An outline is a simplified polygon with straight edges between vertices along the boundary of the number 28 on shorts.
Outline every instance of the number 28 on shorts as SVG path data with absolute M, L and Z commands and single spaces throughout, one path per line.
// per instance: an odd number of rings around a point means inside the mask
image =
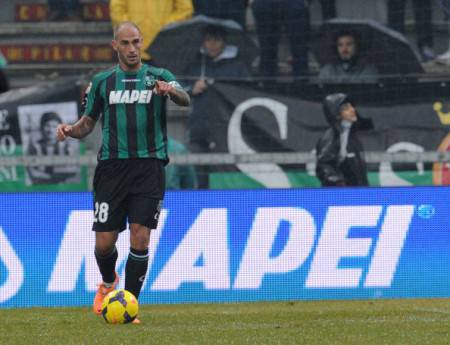
M 95 202 L 94 217 L 94 222 L 104 223 L 107 222 L 108 218 L 109 207 L 108 203 L 104 202 L 98 203 L 100 202 Z

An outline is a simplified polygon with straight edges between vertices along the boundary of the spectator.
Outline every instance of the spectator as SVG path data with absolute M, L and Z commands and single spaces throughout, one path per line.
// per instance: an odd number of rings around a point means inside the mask
M 170 164 L 166 166 L 166 189 L 168 190 L 191 189 L 195 189 L 197 186 L 197 179 L 195 170 L 192 165 L 178 165 Z M 168 154 L 187 154 L 188 152 L 187 148 L 181 143 L 170 137 L 168 137 Z
M 378 69 L 373 64 L 366 64 L 362 62 L 359 39 L 356 33 L 349 31 L 342 31 L 336 35 L 336 62 L 331 64 L 327 64 L 321 67 L 319 74 L 319 81 L 323 83 L 376 83 L 379 77 Z
M 63 21 L 67 20 L 72 21 L 77 21 L 81 20 L 80 9 L 80 5 L 79 0 L 48 0 L 49 16 L 49 21 Z
M 9 84 L 7 76 L 5 70 L 4 72 L 4 68 L 7 64 L 7 62 L 6 60 L 0 52 L 0 94 L 9 90 Z
M 195 153 L 202 152 L 209 152 L 215 148 L 215 142 L 211 141 L 210 130 L 214 125 L 209 118 L 208 112 L 212 109 L 208 109 L 208 91 L 209 85 L 213 83 L 214 79 L 227 78 L 246 78 L 250 76 L 247 66 L 239 57 L 239 52 L 237 47 L 226 43 L 226 32 L 221 26 L 206 26 L 203 32 L 203 44 L 200 50 L 197 60 L 190 67 L 189 65 L 184 75 L 196 77 L 188 83 L 188 91 L 190 92 L 192 105 L 188 123 L 190 151 Z M 209 185 L 207 176 L 208 172 L 204 167 L 199 167 L 198 174 L 199 188 L 208 188 Z
M 127 0 L 111 0 L 110 5 L 110 15 L 114 26 L 120 22 L 127 21 L 131 21 L 137 25 L 141 30 L 143 41 L 142 60 L 147 63 L 151 63 L 151 58 L 146 50 L 154 40 L 162 27 L 171 23 L 188 19 L 192 16 L 193 8 L 191 0 L 135 0 L 131 1 Z
M 422 59 L 425 62 L 434 59 L 435 55 L 433 50 L 432 19 L 431 0 L 413 0 L 413 4 L 415 17 L 415 25 L 418 49 Z M 388 24 L 391 28 L 404 34 L 405 32 L 405 14 L 406 0 L 388 0 Z
M 60 116 L 54 112 L 45 112 L 40 119 L 40 139 L 35 142 L 31 141 L 27 150 L 27 154 L 34 156 L 45 156 L 68 155 L 70 154 L 70 150 L 68 142 L 58 142 L 54 134 L 55 134 L 58 125 L 62 123 L 62 120 Z M 33 166 L 33 167 L 26 168 L 32 184 L 45 184 L 60 183 L 66 181 L 67 179 L 76 175 L 76 171 L 69 171 L 66 169 L 58 169 L 54 166 Z
M 357 139 L 356 131 L 360 129 L 373 129 L 372 120 L 359 117 L 358 113 L 346 94 L 337 93 L 329 95 L 323 100 L 323 108 L 326 119 L 330 127 L 319 140 L 316 147 L 317 164 L 316 169 L 316 174 L 321 182 L 322 186 L 367 186 L 368 184 L 366 164 L 363 157 L 363 148 L 361 142 Z
M 306 0 L 254 0 L 252 4 L 253 13 L 255 18 L 256 30 L 260 46 L 260 63 L 259 65 L 260 75 L 264 77 L 272 77 L 278 75 L 278 48 L 283 28 L 285 28 L 289 39 L 290 49 L 292 57 L 292 72 L 293 76 L 297 77 L 305 75 L 308 70 L 308 52 L 307 48 L 309 33 L 309 14 L 308 5 Z
M 246 27 L 246 11 L 248 4 L 248 0 L 229 0 L 225 1 L 221 0 L 193 0 L 194 10 L 196 15 L 203 15 L 215 18 L 235 20 L 244 30 Z

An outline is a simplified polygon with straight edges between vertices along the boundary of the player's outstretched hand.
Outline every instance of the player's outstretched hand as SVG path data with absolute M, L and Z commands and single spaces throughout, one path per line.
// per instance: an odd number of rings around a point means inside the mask
M 71 125 L 63 124 L 59 124 L 56 131 L 56 136 L 58 141 L 63 141 L 69 136 L 72 130 L 72 126 Z
M 156 94 L 161 96 L 165 96 L 169 94 L 170 92 L 174 87 L 165 81 L 158 80 L 156 81 L 155 90 Z

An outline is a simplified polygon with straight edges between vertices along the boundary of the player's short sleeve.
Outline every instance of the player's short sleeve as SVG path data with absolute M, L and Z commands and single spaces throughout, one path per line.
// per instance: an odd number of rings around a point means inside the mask
M 100 93 L 100 89 L 101 83 L 97 80 L 93 79 L 89 84 L 85 92 L 84 98 L 82 106 L 82 114 L 90 117 L 97 121 L 102 111 L 102 101 Z

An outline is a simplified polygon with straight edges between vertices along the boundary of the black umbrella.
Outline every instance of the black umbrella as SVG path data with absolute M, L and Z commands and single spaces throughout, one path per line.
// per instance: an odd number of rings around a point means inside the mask
M 147 51 L 151 55 L 154 60 L 156 65 L 168 69 L 175 74 L 182 75 L 185 71 L 186 67 L 194 61 L 203 43 L 202 31 L 206 26 L 213 25 L 221 26 L 226 30 L 227 36 L 227 44 L 238 46 L 240 58 L 250 65 L 258 54 L 258 48 L 255 43 L 237 23 L 231 20 L 224 20 L 216 19 L 200 15 L 189 20 L 166 25 L 160 32 Z
M 337 58 L 336 45 L 336 37 L 341 32 L 351 32 L 356 34 L 359 42 L 359 56 L 364 62 L 374 64 L 381 75 L 420 73 L 424 72 L 423 68 L 416 53 L 414 51 L 411 45 L 404 35 L 381 24 L 373 20 L 367 19 L 363 20 L 343 19 L 333 19 L 324 23 L 321 27 L 319 36 L 313 45 L 313 51 L 317 61 L 322 65 L 336 62 Z

